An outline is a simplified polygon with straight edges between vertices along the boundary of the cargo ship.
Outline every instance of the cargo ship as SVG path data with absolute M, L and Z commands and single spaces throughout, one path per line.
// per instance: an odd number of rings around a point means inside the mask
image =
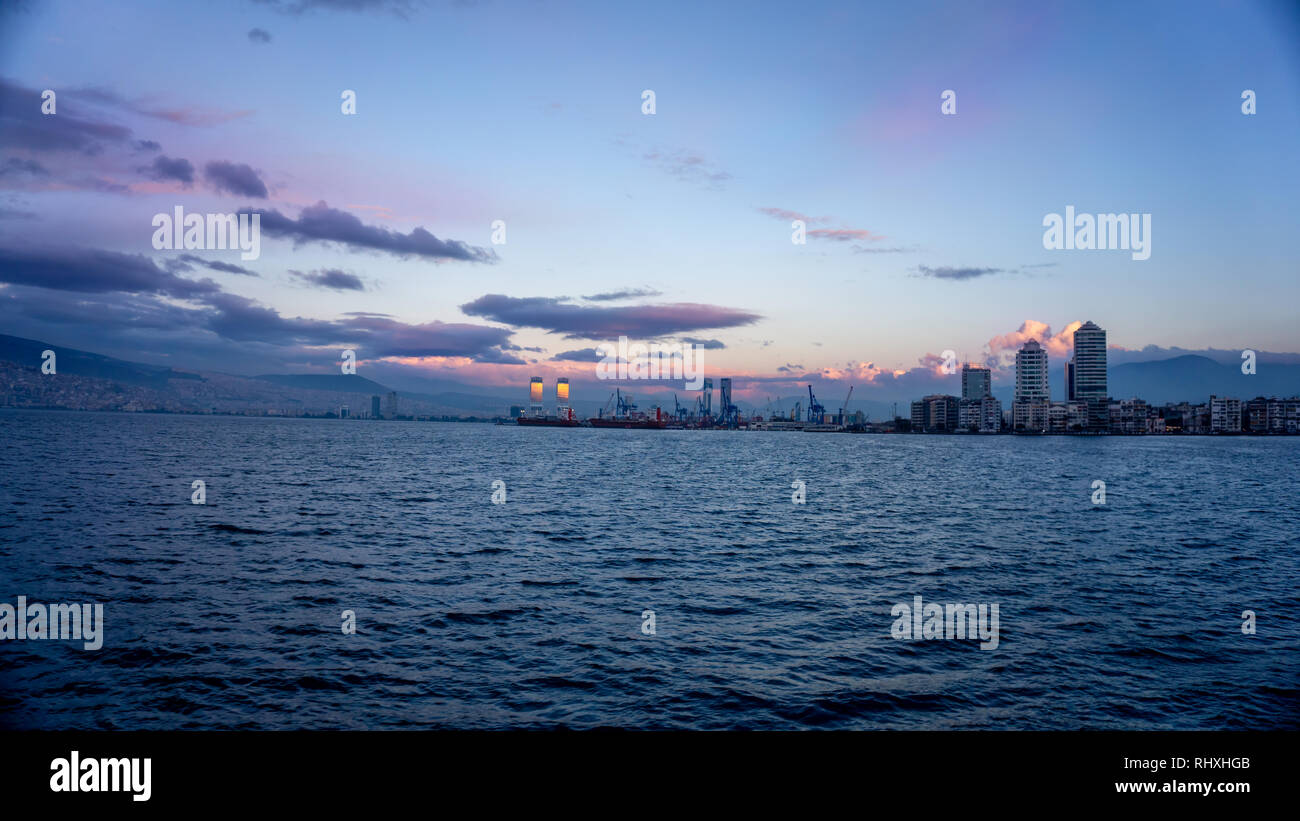
M 582 422 L 576 419 L 568 419 L 556 417 L 521 416 L 517 418 L 517 424 L 523 426 L 578 427 L 582 426 Z
M 598 416 L 589 418 L 586 423 L 592 427 L 607 428 L 642 429 L 664 430 L 669 426 L 670 418 L 663 415 L 662 410 L 656 406 L 653 417 L 636 411 L 636 406 L 632 404 L 630 396 L 624 397 L 617 388 L 614 395 L 609 398 L 616 403 L 613 415 L 606 415 L 609 403 L 600 412 Z
M 566 406 L 560 406 L 558 416 L 549 416 L 538 413 L 532 415 L 522 414 L 517 417 L 517 424 L 524 426 L 576 427 L 580 427 L 583 423 L 574 416 L 572 409 Z

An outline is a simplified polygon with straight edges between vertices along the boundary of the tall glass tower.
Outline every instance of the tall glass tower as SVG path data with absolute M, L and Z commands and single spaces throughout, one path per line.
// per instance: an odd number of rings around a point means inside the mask
M 1075 399 L 1088 402 L 1089 429 L 1102 430 L 1107 427 L 1108 419 L 1107 355 L 1106 331 L 1089 320 L 1074 332 L 1074 358 L 1072 372 Z

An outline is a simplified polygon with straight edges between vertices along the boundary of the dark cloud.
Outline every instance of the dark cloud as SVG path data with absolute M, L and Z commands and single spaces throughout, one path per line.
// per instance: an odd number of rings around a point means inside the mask
M 1000 273 L 1004 270 L 997 268 L 961 267 L 937 267 L 933 268 L 923 265 L 919 265 L 916 270 L 923 277 L 952 280 L 965 280 L 987 275 Z
M 631 298 L 650 297 L 662 295 L 659 291 L 647 288 L 629 289 L 607 292 L 582 297 L 582 299 L 589 301 L 614 301 L 623 300 Z
M 0 177 L 11 176 L 18 176 L 47 177 L 50 173 L 47 168 L 33 160 L 10 157 L 0 168 Z
M 209 309 L 203 312 L 205 327 L 225 339 L 281 347 L 302 345 L 313 346 L 341 345 L 355 348 L 362 357 L 465 357 L 481 362 L 524 363 L 501 349 L 509 345 L 510 333 L 507 329 L 461 323 L 432 322 L 413 325 L 378 316 L 351 316 L 345 320 L 331 321 L 282 316 L 274 309 L 238 295 L 219 293 L 204 300 Z
M 707 339 L 691 337 L 682 337 L 682 342 L 697 346 L 707 350 L 714 350 L 725 349 L 726 345 L 719 340 L 713 339 Z
M 197 281 L 181 278 L 144 257 L 97 250 L 0 249 L 0 283 L 10 284 L 0 291 L 0 327 L 8 328 L 18 323 L 78 328 L 93 327 L 99 335 L 131 340 L 133 345 L 169 350 L 176 344 L 209 345 L 211 350 L 237 342 L 244 353 L 284 354 L 305 346 L 351 346 L 365 357 L 461 357 L 480 362 L 526 364 L 511 354 L 510 329 L 465 323 L 404 324 L 385 315 L 357 312 L 335 321 L 289 317 L 245 297 L 225 292 L 209 278 Z M 173 259 L 170 265 L 214 265 L 189 253 Z
M 173 262 L 167 263 L 170 270 L 192 270 L 190 265 L 196 265 L 220 272 L 256 277 L 260 276 L 256 272 L 238 265 L 215 260 L 207 260 L 192 254 L 183 254 Z M 177 267 L 172 267 L 175 263 Z
M 320 288 L 336 290 L 342 290 L 365 291 L 364 283 L 357 275 L 337 269 L 325 269 L 306 272 L 289 270 L 290 275 Z
M 365 225 L 354 215 L 330 207 L 322 200 L 315 205 L 303 209 L 296 220 L 282 214 L 277 210 L 256 210 L 245 208 L 240 213 L 261 213 L 261 230 L 267 235 L 293 239 L 298 244 L 312 242 L 337 243 L 355 248 L 387 252 L 402 258 L 414 256 L 437 260 L 444 259 L 478 262 L 493 262 L 498 259 L 494 252 L 453 240 L 441 240 L 423 228 L 416 227 L 407 235 L 381 227 Z
M 157 294 L 180 299 L 193 299 L 207 296 L 221 290 L 209 279 L 195 281 L 178 277 L 173 272 L 160 268 L 150 259 L 141 255 L 129 255 L 110 251 L 83 249 L 0 249 L 0 281 L 18 285 L 28 285 L 54 290 L 94 293 L 121 292 Z
M 553 360 L 560 361 L 583 362 L 600 362 L 603 358 L 596 348 L 584 348 L 559 353 L 552 357 Z
M 514 298 L 498 294 L 489 294 L 460 307 L 467 315 L 480 316 L 512 326 L 539 328 L 575 339 L 611 339 L 622 335 L 642 339 L 653 339 L 688 331 L 748 325 L 761 319 L 760 315 L 733 308 L 693 303 L 680 303 L 615 307 L 573 305 L 555 297 Z
M 268 190 L 255 171 L 248 164 L 239 164 L 223 161 L 213 161 L 206 164 L 204 171 L 206 180 L 218 191 L 237 195 L 265 199 L 268 195 Z
M 270 33 L 260 28 L 252 28 L 247 35 L 249 40 L 254 43 L 268 43 L 272 40 Z
M 63 94 L 57 98 L 58 113 L 53 115 L 41 114 L 41 92 L 0 79 L 0 147 L 43 153 L 58 152 L 81 152 L 88 155 L 96 155 L 102 152 L 105 143 L 122 144 L 131 136 L 131 130 L 123 126 L 86 118 L 78 112 L 67 110 Z
M 137 140 L 134 144 L 135 150 L 143 152 L 149 151 L 149 152 L 161 150 L 161 144 L 152 140 Z
M 801 364 L 794 364 L 788 363 L 782 366 L 781 366 L 776 369 L 779 373 L 792 374 L 802 374 L 805 370 Z
M 149 166 L 139 169 L 141 173 L 153 180 L 160 181 L 174 180 L 180 182 L 185 187 L 191 187 L 194 181 L 194 167 L 188 160 L 181 158 L 170 158 L 164 155 L 160 155 L 154 159 L 153 163 Z

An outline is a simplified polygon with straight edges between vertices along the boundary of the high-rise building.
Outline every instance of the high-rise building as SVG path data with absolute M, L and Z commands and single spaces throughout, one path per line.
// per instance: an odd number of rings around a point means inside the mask
M 398 412 L 398 402 L 397 393 L 390 391 L 387 395 L 387 406 L 385 416 L 389 419 L 396 419 Z
M 1015 402 L 1050 402 L 1050 391 L 1048 381 L 1048 354 L 1036 340 L 1028 340 L 1016 354 L 1016 375 Z
M 564 419 L 570 418 L 569 393 L 569 382 L 568 378 L 558 378 L 556 386 L 557 416 Z
M 962 367 L 962 399 L 978 401 L 991 394 L 991 372 L 990 368 L 974 367 L 967 363 Z
M 1089 411 L 1088 430 L 1105 430 L 1108 426 L 1108 400 L 1106 332 L 1094 323 L 1088 320 L 1074 332 L 1074 358 L 1071 372 L 1075 399 L 1088 402 Z
M 533 376 L 530 381 L 530 411 L 535 416 L 540 416 L 542 412 L 544 385 L 543 378 L 539 376 Z
M 1012 406 L 1012 428 L 1018 431 L 1047 431 L 1050 426 L 1050 387 L 1048 381 L 1048 352 L 1035 340 L 1028 340 L 1016 354 L 1016 383 L 1014 399 Z
M 1068 360 L 1065 364 L 1065 396 L 1067 401 L 1076 400 L 1074 381 L 1074 363 Z
M 373 419 L 377 419 L 381 418 L 381 401 L 379 396 L 375 395 L 371 399 L 371 416 Z

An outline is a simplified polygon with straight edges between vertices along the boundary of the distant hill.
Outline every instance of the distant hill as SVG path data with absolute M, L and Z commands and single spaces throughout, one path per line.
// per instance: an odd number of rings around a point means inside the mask
M 171 368 L 126 361 L 39 341 L 0 334 L 0 361 L 9 361 L 26 368 L 41 369 L 43 350 L 54 350 L 56 373 L 112 380 L 120 383 L 156 388 L 166 388 L 169 379 L 202 379 L 198 374 L 178 371 Z
M 262 375 L 253 378 L 289 387 L 312 390 L 320 390 L 383 396 L 390 392 L 390 388 L 359 375 L 338 373 L 340 374 L 296 374 Z
M 1240 364 L 1221 364 L 1201 355 L 1185 355 L 1163 360 L 1131 363 L 1109 368 L 1108 383 L 1110 395 L 1115 398 L 1141 397 L 1151 404 L 1187 401 L 1200 403 L 1207 402 L 1211 394 L 1246 399 L 1262 396 L 1293 396 L 1300 392 L 1300 365 L 1259 362 L 1254 375 L 1242 374 Z
M 100 384 L 79 385 L 58 393 L 59 381 L 25 383 L 34 390 L 47 391 L 15 401 L 20 406 L 113 408 L 128 406 L 184 410 L 293 409 L 335 410 L 344 403 L 352 407 L 354 414 L 369 412 L 369 396 L 384 396 L 394 388 L 357 374 L 269 374 L 256 377 L 241 377 L 211 372 L 186 372 L 167 367 L 127 361 L 34 340 L 0 334 L 0 362 L 12 362 L 24 371 L 39 372 L 42 350 L 55 350 L 58 377 L 103 380 Z M 1202 355 L 1188 354 L 1159 360 L 1129 363 L 1109 368 L 1109 387 L 1112 398 L 1141 397 L 1151 404 L 1187 401 L 1204 404 L 1212 393 L 1247 400 L 1257 396 L 1300 396 L 1300 365 L 1259 361 L 1256 375 L 1242 375 L 1239 364 L 1218 362 Z M 397 387 L 400 413 L 487 417 L 507 414 L 509 406 L 527 404 L 523 389 L 512 395 L 498 386 L 471 386 L 436 378 L 424 379 L 380 366 L 378 375 Z M 864 411 L 872 419 L 889 418 L 896 404 L 899 415 L 909 416 L 911 401 L 929 393 L 960 393 L 959 377 L 953 376 L 931 381 L 885 386 L 857 385 L 849 411 Z M 577 383 L 572 404 L 579 417 L 593 416 L 606 403 L 613 388 Z M 807 394 L 802 393 L 769 401 L 737 402 L 746 413 L 770 414 L 773 409 L 789 412 L 797 401 L 807 413 Z M 672 392 L 649 394 L 633 388 L 642 411 L 660 402 L 671 412 Z M 819 399 L 832 414 L 841 406 L 843 384 L 835 386 L 830 397 L 819 387 Z M 1058 363 L 1049 376 L 1053 399 L 1062 400 L 1065 394 L 1062 368 Z M 1014 386 L 1002 381 L 994 393 L 1009 407 Z M 685 391 L 677 399 L 692 408 L 697 394 Z M 554 408 L 554 397 L 548 397 L 547 410 Z M 113 385 L 127 386 L 127 395 Z

